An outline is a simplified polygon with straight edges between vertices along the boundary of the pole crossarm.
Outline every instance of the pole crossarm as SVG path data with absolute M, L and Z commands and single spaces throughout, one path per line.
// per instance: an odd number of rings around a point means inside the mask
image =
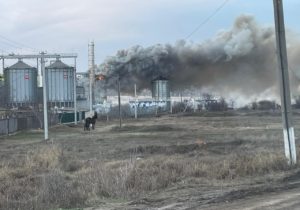
M 4 55 L 0 55 L 0 59 L 29 59 L 44 58 L 76 58 L 79 56 L 75 53 L 61 53 L 57 54 L 43 54 L 45 55 L 38 54 L 20 55 L 14 54 Z

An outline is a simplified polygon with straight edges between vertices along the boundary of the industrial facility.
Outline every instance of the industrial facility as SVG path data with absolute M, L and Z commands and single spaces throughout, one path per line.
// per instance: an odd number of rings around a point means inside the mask
M 12 55 L 1 56 L 3 71 L 0 82 L 1 108 L 2 106 L 1 119 L 7 119 L 13 116 L 17 119 L 24 116 L 29 118 L 38 123 L 25 123 L 30 126 L 19 126 L 29 128 L 33 127 L 48 129 L 48 124 L 51 126 L 60 123 L 77 123 L 85 118 L 85 115 L 97 111 L 100 117 L 104 116 L 107 120 L 111 117 L 117 116 L 121 119 L 122 115 L 132 117 L 151 115 L 153 116 L 165 113 L 172 113 L 173 107 L 179 104 L 185 104 L 181 111 L 186 111 L 189 106 L 194 110 L 210 109 L 208 105 L 217 103 L 217 100 L 211 102 L 201 99 L 176 97 L 175 95 L 171 96 L 171 82 L 168 78 L 158 74 L 149 79 L 145 82 L 149 88 L 146 92 L 137 95 L 136 84 L 132 84 L 132 93 L 128 92 L 128 87 L 123 93 L 122 84 L 125 80 L 120 80 L 120 74 L 117 83 L 112 82 L 114 78 L 109 77 L 112 75 L 106 75 L 106 71 L 95 64 L 94 42 L 91 42 L 88 46 L 88 70 L 84 72 L 76 72 L 76 54 L 50 54 L 42 53 L 35 55 Z M 120 65 L 116 68 L 130 67 L 135 61 L 130 62 Z M 7 60 L 16 61 L 11 65 L 5 66 Z M 14 130 L 4 130 L 0 135 L 7 134 Z M 156 65 L 148 65 L 147 68 L 151 68 L 155 72 Z M 36 65 L 28 65 L 32 60 L 36 61 Z M 139 65 L 141 61 L 138 62 L 137 68 L 144 68 L 144 65 Z M 14 126 L 9 126 L 18 130 L 18 125 Z M 48 135 L 46 131 L 45 138 L 46 140 Z
M 51 54 L 41 53 L 36 55 L 17 55 L 13 54 L 0 56 L 2 61 L 3 71 L 3 82 L 0 87 L 1 105 L 1 124 L 0 135 L 9 134 L 21 129 L 41 128 L 48 129 L 48 125 L 54 125 L 58 123 L 66 123 L 70 122 L 75 123 L 84 118 L 84 111 L 77 110 L 76 93 L 76 54 Z M 8 59 L 17 62 L 5 68 L 5 63 Z M 74 63 L 70 65 L 65 64 L 61 59 L 71 59 Z M 25 61 L 35 60 L 37 65 L 31 66 Z M 43 85 L 38 87 L 38 81 Z M 42 77 L 42 81 L 38 80 Z

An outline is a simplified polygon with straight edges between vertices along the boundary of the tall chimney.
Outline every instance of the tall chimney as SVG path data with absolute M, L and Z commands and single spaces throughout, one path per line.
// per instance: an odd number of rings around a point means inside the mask
M 88 68 L 90 79 L 90 97 L 89 95 L 90 101 L 90 111 L 92 111 L 92 106 L 95 100 L 94 90 L 95 84 L 95 73 L 94 66 L 95 68 L 94 51 L 94 43 L 93 41 L 89 43 L 88 48 Z

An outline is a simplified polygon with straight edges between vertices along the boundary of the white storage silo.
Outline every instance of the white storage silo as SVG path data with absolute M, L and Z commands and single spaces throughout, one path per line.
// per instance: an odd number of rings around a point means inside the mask
M 4 72 L 5 84 L 7 92 L 8 105 L 13 106 L 27 106 L 35 104 L 37 100 L 37 69 L 25 63 L 21 60 L 20 60 L 12 66 L 5 68 Z
M 64 63 L 60 60 L 56 58 L 56 61 L 45 68 L 46 75 L 47 93 L 48 103 L 53 106 L 64 107 L 72 107 L 74 104 L 74 67 L 69 66 Z

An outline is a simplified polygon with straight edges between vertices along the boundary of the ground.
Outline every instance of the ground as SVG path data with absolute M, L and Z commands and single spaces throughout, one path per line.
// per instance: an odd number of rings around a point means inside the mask
M 164 115 L 159 117 L 123 120 L 122 128 L 119 128 L 117 120 L 97 122 L 95 130 L 84 132 L 82 124 L 75 126 L 62 125 L 51 128 L 49 142 L 43 142 L 43 131 L 28 131 L 0 139 L 0 182 L 0 199 L 6 202 L 0 209 L 13 209 L 28 205 L 27 209 L 83 208 L 88 209 L 205 209 L 295 209 L 299 205 L 300 185 L 300 171 L 297 166 L 291 167 L 287 166 L 284 154 L 282 129 L 280 113 L 270 112 L 222 112 L 218 113 L 199 113 Z M 294 116 L 296 139 L 300 130 L 300 116 L 296 112 Z M 16 196 L 12 186 L 21 185 L 24 194 Z M 52 201 L 48 203 L 44 199 L 46 195 Z M 2 183 L 15 183 L 11 185 Z M 29 204 L 28 197 L 32 200 Z

